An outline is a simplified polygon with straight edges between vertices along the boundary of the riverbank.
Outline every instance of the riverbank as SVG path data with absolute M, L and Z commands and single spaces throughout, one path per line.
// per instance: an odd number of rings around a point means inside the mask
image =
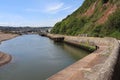
M 5 53 L 0 51 L 0 66 L 4 65 L 5 64 L 6 64 L 11 61 L 12 57 L 11 55 Z M 14 38 L 18 36 L 17 34 L 13 34 L 7 33 L 8 34 L 0 32 L 0 43 L 3 41 L 8 40 Z
M 94 45 L 94 46 L 98 46 L 97 50 L 93 52 L 87 56 L 68 67 L 57 73 L 51 77 L 46 80 L 110 80 L 114 71 L 114 68 L 116 64 L 119 52 L 119 48 L 120 46 L 118 40 L 117 40 L 114 38 L 101 38 L 87 37 L 69 36 L 61 35 L 47 34 L 46 36 L 53 39 L 55 38 L 64 37 L 64 42 L 65 42 L 76 45 L 86 45 L 87 43 L 87 46 L 95 44 Z

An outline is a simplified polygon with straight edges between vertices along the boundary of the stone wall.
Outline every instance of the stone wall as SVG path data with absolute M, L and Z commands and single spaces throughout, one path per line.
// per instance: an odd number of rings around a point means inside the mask
M 60 36 L 64 36 L 64 41 L 66 42 L 80 45 L 81 43 L 85 43 L 98 46 L 99 47 L 98 49 L 87 56 L 68 67 L 59 72 L 47 79 L 48 80 L 111 80 L 112 72 L 113 74 L 115 64 L 116 64 L 119 52 L 118 53 L 119 49 L 119 45 L 120 46 L 117 40 L 113 38 L 102 38 L 86 37 L 79 37 L 67 36 L 61 35 Z M 57 36 L 52 34 L 50 34 L 47 36 L 50 37 Z M 57 35 L 58 36 L 60 35 Z
M 98 72 L 95 80 L 111 80 L 114 70 L 115 65 L 116 65 L 119 53 L 119 46 L 120 46 L 118 41 L 115 39 L 107 39 L 110 41 L 108 41 L 110 45 L 109 47 L 110 51 L 109 54 L 110 54 L 105 62 L 101 68 Z

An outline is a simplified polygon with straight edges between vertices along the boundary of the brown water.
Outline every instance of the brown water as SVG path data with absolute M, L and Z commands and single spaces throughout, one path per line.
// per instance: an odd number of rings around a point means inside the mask
M 87 55 L 89 53 L 83 50 L 63 43 L 55 43 L 51 40 L 45 37 L 42 37 L 38 35 L 24 35 L 19 37 L 6 41 L 2 42 L 0 46 L 0 51 L 2 51 L 11 54 L 13 58 L 11 62 L 8 64 L 1 67 L 0 68 L 0 80 L 45 80 L 52 75 L 70 65 L 76 61 L 82 58 Z

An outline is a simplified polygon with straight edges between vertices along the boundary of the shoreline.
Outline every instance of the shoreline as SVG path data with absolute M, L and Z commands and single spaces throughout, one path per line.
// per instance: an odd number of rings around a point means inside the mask
M 118 57 L 119 51 L 119 46 L 120 48 L 119 41 L 117 39 L 113 38 L 106 37 L 104 38 L 86 37 L 71 36 L 61 35 L 50 34 L 46 34 L 45 36 L 50 38 L 51 39 L 58 42 L 67 42 L 68 44 L 72 44 L 79 47 L 84 47 L 89 49 L 89 46 L 94 46 L 96 48 L 95 46 L 99 47 L 95 50 L 95 51 L 91 53 L 87 56 L 81 59 L 64 69 L 58 72 L 52 76 L 47 79 L 48 80 L 109 80 L 113 74 L 115 65 L 116 65 Z M 1 66 L 10 62 L 12 58 L 12 56 L 3 52 L 0 52 L 0 66 Z M 0 42 L 3 41 L 11 39 L 16 37 L 20 35 L 14 34 L 9 34 L 1 33 L 0 31 Z
M 2 66 L 8 63 L 12 60 L 12 56 L 11 55 L 0 51 L 0 66 Z M 0 33 L 0 45 L 1 43 L 2 42 L 8 40 L 9 40 L 18 36 L 18 34 L 5 33 L 1 32 Z

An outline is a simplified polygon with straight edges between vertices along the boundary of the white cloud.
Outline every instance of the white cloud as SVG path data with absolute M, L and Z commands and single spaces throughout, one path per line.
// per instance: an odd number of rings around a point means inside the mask
M 25 11 L 30 12 L 44 13 L 51 14 L 55 14 L 62 11 L 68 10 L 72 8 L 70 5 L 65 5 L 65 3 L 61 2 L 49 2 L 51 3 L 47 3 L 41 7 L 41 5 L 33 8 L 29 8 L 25 9 Z
M 60 3 L 58 4 L 53 4 L 49 6 L 47 6 L 46 11 L 51 12 L 51 11 L 55 11 L 61 9 L 63 7 L 64 3 Z
M 70 9 L 72 7 L 70 6 L 66 7 L 64 7 L 61 11 Z
M 59 3 L 52 3 L 46 6 L 45 11 L 46 13 L 50 13 L 55 14 L 62 11 L 67 10 L 71 8 L 71 6 L 67 6 L 63 3 L 61 2 Z
M 33 8 L 29 8 L 25 9 L 25 11 L 32 12 L 44 12 L 48 13 L 51 12 L 55 12 L 63 8 L 64 3 L 48 3 L 50 4 L 46 3 L 46 5 L 42 6 L 42 9 L 40 5 L 40 7 Z

